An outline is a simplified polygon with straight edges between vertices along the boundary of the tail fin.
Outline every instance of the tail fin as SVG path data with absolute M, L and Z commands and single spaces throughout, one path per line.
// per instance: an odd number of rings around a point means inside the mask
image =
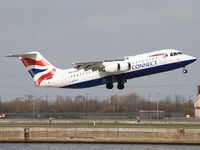
M 38 52 L 28 52 L 30 53 L 22 54 L 10 54 L 6 57 L 18 57 L 22 62 L 27 69 L 31 76 L 34 80 L 34 82 L 36 86 L 40 86 L 40 83 L 44 80 L 48 78 L 50 78 L 54 76 L 56 69 L 53 65 L 52 65 Z

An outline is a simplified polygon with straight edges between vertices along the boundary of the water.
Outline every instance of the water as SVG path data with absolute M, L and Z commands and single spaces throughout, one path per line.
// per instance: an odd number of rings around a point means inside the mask
M 200 146 L 182 145 L 151 145 L 133 144 L 20 144 L 10 144 L 4 143 L 6 144 L 0 144 L 0 150 L 199 150 L 200 148 Z

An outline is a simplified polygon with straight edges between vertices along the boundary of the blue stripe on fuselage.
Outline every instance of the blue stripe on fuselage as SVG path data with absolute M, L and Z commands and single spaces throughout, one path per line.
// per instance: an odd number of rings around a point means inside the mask
M 187 61 L 177 62 L 175 63 L 167 64 L 153 67 L 149 68 L 142 69 L 140 70 L 136 70 L 128 72 L 115 75 L 113 75 L 114 76 L 117 78 L 122 79 L 120 80 L 125 80 L 138 77 L 154 74 L 158 73 L 172 70 L 180 68 L 190 64 L 196 60 L 189 60 Z M 86 88 L 101 85 L 109 83 L 113 80 L 111 75 L 92 80 L 81 82 L 65 86 L 61 87 L 62 88 Z

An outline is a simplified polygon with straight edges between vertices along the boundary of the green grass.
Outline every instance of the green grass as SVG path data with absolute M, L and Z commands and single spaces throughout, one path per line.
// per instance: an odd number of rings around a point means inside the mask
M 113 121 L 109 122 L 105 122 L 97 121 L 95 127 L 98 128 L 169 128 L 173 129 L 171 128 L 179 129 L 177 128 L 192 129 L 200 129 L 200 125 L 199 124 L 191 123 L 172 123 L 168 124 L 160 123 L 131 123 L 115 122 Z M 52 123 L 44 122 L 41 123 L 39 122 L 25 123 L 27 122 L 13 123 L 0 123 L 0 127 L 41 127 L 64 128 L 94 128 L 94 125 L 92 121 L 82 121 L 64 122 L 60 122 L 54 123 L 54 120 Z

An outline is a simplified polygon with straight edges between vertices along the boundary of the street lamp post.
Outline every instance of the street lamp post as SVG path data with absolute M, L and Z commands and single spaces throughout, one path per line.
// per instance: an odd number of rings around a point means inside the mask
M 149 109 L 148 112 L 148 119 L 150 119 L 150 109 L 151 105 L 150 107 L 151 100 L 151 96 L 154 95 L 160 95 L 160 93 L 148 93 Z M 158 120 L 158 114 L 159 106 L 158 101 L 157 99 L 156 106 L 156 117 Z
M 150 103 L 151 93 L 148 93 L 148 104 L 149 102 L 148 109 L 148 119 L 150 119 Z
M 20 100 L 22 100 L 24 104 L 24 119 L 26 119 L 26 98 L 22 98 L 24 97 L 20 98 Z M 23 110 L 22 111 L 23 113 Z
M 86 94 L 85 103 L 85 112 L 86 120 L 88 117 L 88 103 L 87 105 L 89 93 Z
M 159 104 L 157 99 L 157 107 L 156 105 L 157 111 L 157 121 L 158 119 L 158 110 Z
M 48 95 L 47 93 L 46 98 L 45 111 L 45 118 L 47 118 L 48 105 Z
M 24 117 L 26 120 L 26 98 L 24 98 Z
M 36 92 L 30 92 L 32 93 L 28 95 L 28 98 L 31 102 L 32 100 L 32 119 L 35 119 L 36 109 L 36 105 L 35 98 L 37 94 Z

